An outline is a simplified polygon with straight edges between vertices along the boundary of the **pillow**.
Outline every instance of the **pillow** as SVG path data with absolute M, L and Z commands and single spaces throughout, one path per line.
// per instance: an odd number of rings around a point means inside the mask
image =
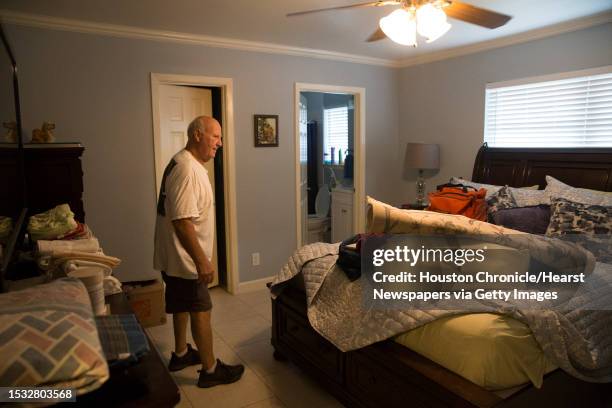
M 527 188 L 514 188 L 510 187 L 510 190 L 516 202 L 516 207 L 528 207 L 542 205 L 549 205 L 550 201 L 548 196 L 544 190 L 531 189 Z
M 66 278 L 19 291 L 5 293 L 0 295 L 0 356 L 0 382 L 1 386 L 22 387 L 41 386 L 59 388 L 74 388 L 78 395 L 97 389 L 109 378 L 108 366 L 101 347 L 88 294 L 84 286 L 78 279 Z
M 478 183 L 467 180 L 460 177 L 451 177 L 450 182 L 452 184 L 460 184 L 473 187 L 477 189 L 483 188 L 487 189 L 486 198 L 487 199 L 492 195 L 499 191 L 503 186 L 486 184 Z M 522 190 L 538 190 L 539 185 L 535 185 L 533 186 L 519 188 Z M 520 189 L 516 188 L 510 187 L 511 191 Z
M 612 206 L 605 206 L 591 205 L 573 202 L 562 198 L 553 198 L 551 206 L 551 217 L 549 225 L 546 232 L 546 236 L 555 237 L 569 236 L 567 238 L 593 253 L 596 259 L 601 262 L 612 263 Z
M 581 188 L 575 188 L 564 183 L 550 176 L 546 176 L 547 185 L 544 191 L 545 191 L 550 201 L 551 201 L 555 198 L 563 198 L 570 201 L 589 205 L 612 206 L 612 192 L 606 192 Z
M 487 212 L 489 221 L 491 223 L 492 215 L 499 210 L 504 209 L 513 208 L 517 206 L 514 198 L 510 191 L 509 186 L 503 186 L 494 194 L 487 199 Z
M 461 184 L 465 186 L 470 186 L 476 188 L 477 191 L 481 188 L 486 189 L 486 199 L 490 198 L 493 194 L 497 193 L 503 186 L 499 186 L 479 183 L 474 182 L 458 177 L 451 177 L 450 182 L 452 184 Z
M 492 223 L 516 230 L 534 234 L 545 234 L 550 221 L 550 207 L 546 205 L 540 205 L 536 206 L 502 209 L 492 214 L 491 219 Z

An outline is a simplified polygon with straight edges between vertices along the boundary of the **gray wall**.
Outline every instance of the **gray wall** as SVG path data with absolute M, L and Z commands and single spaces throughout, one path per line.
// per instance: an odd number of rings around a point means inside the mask
M 385 201 L 397 202 L 398 198 L 392 183 L 381 183 L 380 175 L 397 173 L 397 158 L 393 154 L 398 143 L 398 71 L 393 69 L 315 59 L 238 51 L 142 40 L 135 40 L 14 26 L 7 29 L 20 67 L 23 118 L 26 135 L 44 120 L 55 121 L 57 141 L 80 141 L 86 148 L 83 158 L 86 218 L 107 252 L 124 260 L 116 274 L 123 280 L 147 279 L 153 276 L 152 264 L 155 211 L 154 165 L 149 72 L 228 77 L 234 79 L 238 243 L 240 280 L 244 282 L 276 274 L 295 248 L 295 176 L 293 128 L 293 88 L 295 82 L 304 82 L 366 87 L 366 147 L 367 151 L 366 192 Z M 276 148 L 254 148 L 252 122 L 255 113 L 279 114 L 280 147 Z M 252 252 L 261 252 L 261 266 L 251 267 Z
M 400 94 L 400 151 L 404 151 L 407 142 L 421 141 L 441 144 L 441 168 L 437 175 L 429 172 L 427 182 L 428 192 L 455 175 L 471 177 L 475 155 L 483 140 L 485 89 L 486 83 L 603 66 L 612 64 L 612 23 L 544 39 L 451 59 L 402 69 L 399 82 Z M 415 198 L 415 172 L 408 171 L 398 185 L 404 202 L 412 202 Z

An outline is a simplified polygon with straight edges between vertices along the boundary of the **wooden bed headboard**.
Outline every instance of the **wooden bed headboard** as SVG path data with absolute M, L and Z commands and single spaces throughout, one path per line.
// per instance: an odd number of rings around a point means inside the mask
M 538 184 L 542 190 L 546 185 L 545 176 L 549 175 L 571 186 L 606 191 L 612 191 L 612 148 L 508 148 L 489 148 L 485 143 L 480 149 L 476 158 L 473 171 L 472 180 L 476 182 L 499 185 L 509 185 L 513 187 L 524 187 Z

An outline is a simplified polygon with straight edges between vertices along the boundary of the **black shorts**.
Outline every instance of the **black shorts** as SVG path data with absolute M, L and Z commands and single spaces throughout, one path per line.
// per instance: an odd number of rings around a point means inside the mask
M 212 306 L 211 298 L 206 283 L 200 282 L 196 279 L 185 279 L 167 275 L 166 273 L 162 271 L 162 276 L 166 285 L 165 292 L 165 301 L 166 313 L 171 314 L 185 312 L 201 312 L 211 310 Z

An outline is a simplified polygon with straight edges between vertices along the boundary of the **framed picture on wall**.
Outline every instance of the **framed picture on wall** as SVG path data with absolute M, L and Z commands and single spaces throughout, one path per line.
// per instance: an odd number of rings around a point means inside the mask
M 278 128 L 278 115 L 256 115 L 254 117 L 254 133 L 255 147 L 276 147 L 279 145 Z

